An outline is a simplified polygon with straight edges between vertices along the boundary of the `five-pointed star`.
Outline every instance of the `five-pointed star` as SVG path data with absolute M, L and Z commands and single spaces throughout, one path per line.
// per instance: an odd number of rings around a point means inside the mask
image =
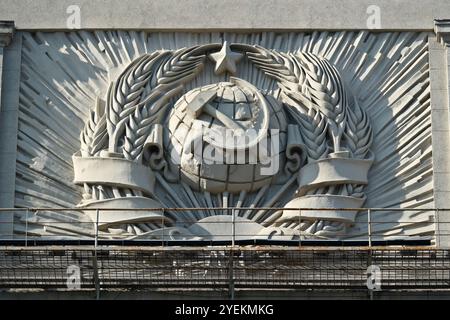
M 223 45 L 220 51 L 215 53 L 210 54 L 209 57 L 211 59 L 216 63 L 214 72 L 217 76 L 227 71 L 231 74 L 234 75 L 237 69 L 236 64 L 243 56 L 243 54 L 237 53 L 232 51 L 226 41 L 224 41 Z

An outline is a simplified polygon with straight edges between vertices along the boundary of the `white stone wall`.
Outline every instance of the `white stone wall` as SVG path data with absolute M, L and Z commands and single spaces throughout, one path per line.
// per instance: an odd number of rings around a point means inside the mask
M 0 5 L 0 20 L 13 20 L 18 30 L 11 44 L 0 48 L 1 98 L 0 121 L 0 207 L 27 206 L 75 206 L 81 198 L 81 189 L 72 183 L 73 173 L 71 155 L 79 149 L 78 137 L 96 98 L 104 96 L 109 83 L 136 57 L 160 49 L 173 49 L 200 44 L 227 41 L 260 45 L 285 52 L 310 51 L 326 57 L 335 65 L 370 116 L 375 131 L 374 152 L 377 157 L 370 174 L 365 207 L 423 208 L 420 212 L 385 212 L 373 231 L 380 237 L 426 236 L 434 238 L 440 247 L 450 247 L 450 212 L 442 211 L 435 214 L 429 209 L 450 209 L 449 89 L 449 56 L 447 30 L 439 29 L 437 38 L 433 30 L 436 18 L 450 18 L 450 4 L 446 1 L 331 1 L 322 1 L 318 4 L 307 1 L 254 2 L 222 1 L 214 5 L 195 0 L 181 2 L 155 1 L 114 2 L 106 8 L 95 2 L 77 1 L 81 11 L 81 31 L 68 29 L 68 8 L 74 1 L 59 1 L 56 6 L 47 1 L 23 1 L 20 10 L 13 0 L 4 0 Z M 21 214 L 3 213 L 1 217 L 0 233 L 20 233 L 24 220 Z M 366 33 L 369 5 L 377 5 L 381 11 L 381 28 Z M 349 234 L 349 238 L 365 237 L 367 216 L 360 214 L 356 225 Z M 224 79 L 213 74 L 209 66 L 204 76 L 191 86 Z M 275 81 L 263 80 L 259 73 L 253 80 L 266 90 L 276 90 Z M 33 230 L 38 234 L 43 227 L 37 223 Z M 51 218 L 57 221 L 65 218 L 52 213 Z M 85 219 L 73 213 L 73 221 Z
M 22 207 L 72 207 L 81 201 L 81 189 L 73 184 L 73 170 L 71 157 L 79 148 L 79 135 L 97 96 L 104 98 L 110 81 L 134 59 L 147 52 L 163 49 L 175 49 L 197 44 L 222 42 L 224 38 L 232 42 L 254 44 L 287 52 L 307 51 L 323 56 L 338 68 L 348 87 L 368 113 L 374 132 L 373 151 L 376 159 L 369 175 L 366 207 L 434 208 L 431 151 L 431 119 L 428 62 L 428 33 L 380 33 L 352 32 L 276 33 L 272 32 L 240 34 L 230 33 L 158 33 L 112 31 L 108 32 L 35 33 L 21 32 L 22 46 L 21 80 L 17 153 L 17 174 L 14 205 Z M 433 212 L 424 210 L 416 212 L 383 212 L 372 217 L 374 234 L 380 236 L 430 236 L 434 235 Z M 272 91 L 277 89 L 276 82 L 265 77 L 261 72 L 247 73 L 248 61 L 243 61 L 237 75 L 250 81 L 262 89 Z M 225 75 L 215 76 L 211 65 L 206 65 L 206 71 L 185 89 L 228 79 Z M 357 216 L 356 224 L 349 233 L 348 238 L 367 237 L 367 215 L 363 213 Z M 182 201 L 184 207 L 197 206 L 196 202 L 186 199 Z M 16 222 L 17 231 L 22 228 L 23 216 L 18 215 Z M 180 200 L 173 199 L 169 204 L 180 205 Z M 65 219 L 54 213 L 52 219 Z
M 322 0 L 318 1 L 312 0 L 260 0 L 248 1 L 232 0 L 216 1 L 194 0 L 136 0 L 132 1 L 112 0 L 107 1 L 73 0 L 21 0 L 19 6 L 16 0 L 3 0 L 0 4 L 0 20 L 14 20 L 18 28 L 24 30 L 67 30 L 67 8 L 72 5 L 77 5 L 81 9 L 81 29 L 106 29 L 110 28 L 157 31 L 193 30 L 197 31 L 236 30 L 250 31 L 261 30 L 281 30 L 290 31 L 313 30 L 361 30 L 368 29 L 367 21 L 374 5 L 380 8 L 381 18 L 380 30 L 401 30 L 405 31 L 434 30 L 434 18 L 445 18 L 450 16 L 450 6 L 447 0 Z

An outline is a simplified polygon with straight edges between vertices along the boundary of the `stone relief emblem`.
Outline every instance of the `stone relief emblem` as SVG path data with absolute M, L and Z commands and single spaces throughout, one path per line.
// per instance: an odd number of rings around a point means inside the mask
M 135 60 L 110 84 L 106 97 L 99 98 L 80 136 L 81 148 L 73 157 L 75 183 L 84 186 L 84 195 L 80 207 L 101 207 L 100 229 L 114 235 L 136 238 L 158 238 L 164 236 L 175 239 L 223 239 L 217 231 L 226 228 L 231 216 L 217 207 L 244 208 L 237 211 L 237 221 L 247 222 L 237 225 L 237 238 L 337 238 L 346 234 L 346 230 L 355 220 L 357 212 L 338 210 L 322 210 L 302 211 L 300 220 L 298 210 L 263 210 L 251 209 L 257 207 L 307 208 L 361 208 L 366 200 L 364 189 L 368 182 L 367 175 L 374 160 L 371 150 L 372 132 L 369 118 L 342 79 L 337 69 L 325 59 L 311 53 L 287 54 L 257 46 L 242 44 L 229 45 L 225 42 L 191 47 L 173 51 L 159 51 L 144 55 Z M 248 67 L 277 81 L 278 90 L 271 92 L 264 91 L 248 81 L 235 76 L 239 61 L 249 60 Z M 197 83 L 193 90 L 185 90 L 186 84 L 195 81 L 206 65 L 214 63 L 214 73 L 226 76 L 226 81 L 211 83 Z M 205 211 L 176 212 L 170 208 L 183 207 L 186 196 L 198 207 L 211 208 Z M 107 211 L 113 207 L 134 208 L 167 208 L 164 217 L 160 211 Z M 137 236 L 129 233 L 130 226 L 137 225 L 144 231 Z M 96 217 L 94 211 L 86 211 L 93 221 Z

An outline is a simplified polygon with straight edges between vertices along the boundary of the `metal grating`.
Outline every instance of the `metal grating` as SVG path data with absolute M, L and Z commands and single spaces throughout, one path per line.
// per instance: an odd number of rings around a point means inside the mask
M 160 247 L 88 247 L 84 246 L 74 247 L 53 246 L 49 247 L 0 247 L 0 288 L 67 288 L 68 266 L 75 265 L 81 269 L 81 289 L 135 288 L 224 289 L 236 288 L 357 289 L 367 289 L 367 269 L 369 265 L 377 265 L 381 271 L 381 285 L 383 289 L 450 289 L 450 251 L 428 248 L 405 249 L 379 248 L 320 248 L 200 247 L 196 248 Z

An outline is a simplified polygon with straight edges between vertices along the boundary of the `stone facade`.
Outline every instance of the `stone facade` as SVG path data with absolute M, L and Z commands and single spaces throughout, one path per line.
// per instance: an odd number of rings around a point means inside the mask
M 0 142 L 1 207 L 36 207 L 81 208 L 86 211 L 2 213 L 1 233 L 8 237 L 21 237 L 25 227 L 31 236 L 74 238 L 92 236 L 96 213 L 87 209 L 100 207 L 100 237 L 125 239 L 158 239 L 165 236 L 183 240 L 214 237 L 231 218 L 216 207 L 238 208 L 232 212 L 249 227 L 238 231 L 243 238 L 249 229 L 254 239 L 366 239 L 369 231 L 374 239 L 430 239 L 440 247 L 449 247 L 450 212 L 433 210 L 450 208 L 449 163 L 449 71 L 448 43 L 450 7 L 445 1 L 416 2 L 422 10 L 405 3 L 345 1 L 343 7 L 325 0 L 326 10 L 305 2 L 281 1 L 278 5 L 249 2 L 236 12 L 237 1 L 225 1 L 213 9 L 191 0 L 184 3 L 186 11 L 173 12 L 167 2 L 135 2 L 118 16 L 84 2 L 74 8 L 62 1 L 57 8 L 45 10 L 47 1 L 29 2 L 29 9 L 16 13 L 8 0 L 0 5 L 0 19 L 9 20 L 0 26 L 1 87 Z M 371 214 L 372 229 L 367 229 L 367 210 L 306 210 L 299 213 L 295 208 L 391 208 Z M 223 163 L 207 164 L 196 158 L 195 142 L 199 140 L 201 155 L 210 150 L 209 156 Z M 179 212 L 167 210 L 162 217 L 159 208 L 204 207 L 211 210 Z M 243 145 L 217 141 L 217 137 L 226 137 L 229 131 L 234 140 L 245 137 Z M 270 150 L 267 163 L 262 154 L 252 151 L 255 145 L 260 151 L 262 143 Z M 230 154 L 235 155 L 245 154 L 243 163 L 227 162 Z M 73 28 L 71 16 L 80 9 L 80 26 Z M 380 9 L 379 25 L 370 18 Z M 119 214 L 110 209 L 116 207 L 131 209 Z M 31 15 L 31 8 L 40 8 L 41 15 Z M 263 173 L 276 162 L 276 171 Z M 137 209 L 156 208 L 146 213 Z M 62 10 L 61 18 L 52 10 Z M 44 18 L 53 12 L 54 20 Z M 269 14 L 276 9 L 280 16 Z

